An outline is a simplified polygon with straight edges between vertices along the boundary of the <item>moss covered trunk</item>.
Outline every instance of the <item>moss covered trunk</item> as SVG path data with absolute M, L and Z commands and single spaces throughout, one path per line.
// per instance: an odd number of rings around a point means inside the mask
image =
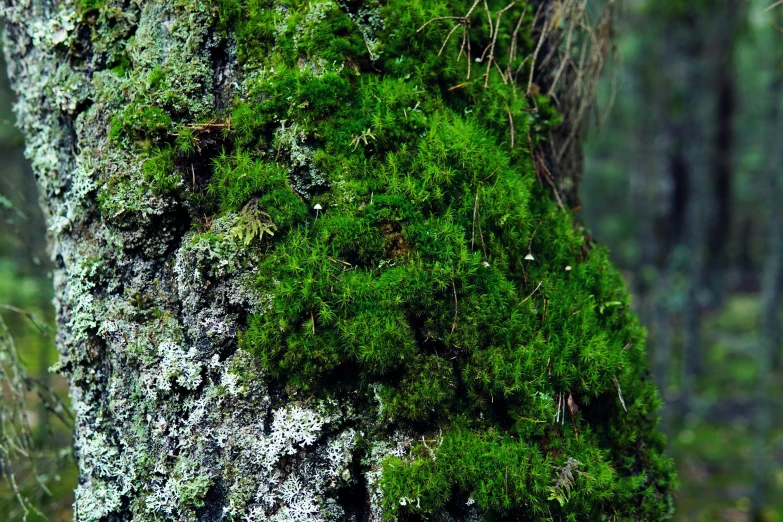
M 563 118 L 530 73 L 530 63 L 539 62 L 547 78 L 557 78 L 561 62 L 538 55 L 539 36 L 563 23 L 556 3 L 431 1 L 113 0 L 8 0 L 4 5 L 10 77 L 20 97 L 16 109 L 48 217 L 59 327 L 60 371 L 69 378 L 76 417 L 75 447 L 81 472 L 75 507 L 77 521 L 544 520 L 660 520 L 670 514 L 673 476 L 656 423 L 659 398 L 645 367 L 644 339 L 620 276 L 572 216 L 542 147 Z

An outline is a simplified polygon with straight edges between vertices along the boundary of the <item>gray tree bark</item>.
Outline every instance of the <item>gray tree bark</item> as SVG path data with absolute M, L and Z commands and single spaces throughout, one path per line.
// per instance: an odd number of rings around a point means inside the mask
M 70 379 L 72 404 L 77 416 L 74 443 L 81 474 L 74 507 L 76 521 L 147 520 L 202 520 L 276 520 L 361 519 L 361 512 L 380 520 L 374 470 L 359 476 L 352 454 L 361 430 L 352 426 L 350 408 L 343 404 L 296 402 L 273 408 L 273 393 L 261 375 L 237 379 L 238 368 L 252 367 L 248 352 L 234 350 L 242 311 L 260 307 L 262 298 L 247 291 L 245 282 L 253 274 L 240 272 L 238 267 L 253 263 L 238 241 L 228 240 L 216 246 L 226 254 L 219 263 L 212 245 L 194 244 L 181 211 L 162 198 L 127 200 L 135 221 L 123 227 L 102 220 L 96 209 L 96 180 L 114 172 L 139 180 L 140 158 L 112 147 L 107 137 L 111 116 L 128 104 L 129 88 L 104 71 L 94 73 L 88 56 L 65 56 L 63 49 L 85 47 L 84 54 L 101 52 L 90 48 L 90 34 L 76 34 L 80 16 L 71 2 L 33 0 L 6 4 L 6 51 L 12 83 L 19 96 L 16 116 L 26 139 L 26 153 L 32 162 L 49 226 L 59 329 L 60 368 Z M 214 105 L 233 85 L 236 63 L 215 63 L 218 43 L 210 30 L 214 15 L 204 2 L 132 2 L 119 14 L 118 38 L 134 37 L 125 50 L 145 72 L 166 61 L 190 62 L 191 77 L 182 78 L 182 105 L 195 115 Z M 381 455 L 401 451 L 414 435 L 401 433 L 379 443 L 367 459 L 378 464 Z M 341 491 L 359 483 L 366 492 L 342 502 Z M 150 321 L 139 301 L 152 302 L 162 320 Z M 98 82 L 104 82 L 104 98 L 96 98 Z

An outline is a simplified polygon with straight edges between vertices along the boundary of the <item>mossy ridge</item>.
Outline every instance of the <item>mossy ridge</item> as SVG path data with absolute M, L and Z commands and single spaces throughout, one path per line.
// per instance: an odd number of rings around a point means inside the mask
M 434 24 L 416 32 L 430 18 L 462 12 L 464 4 L 394 0 L 362 6 L 376 11 L 383 24 L 360 29 L 350 11 L 333 2 L 294 2 L 285 6 L 266 1 L 218 0 L 218 24 L 236 39 L 238 56 L 247 69 L 243 98 L 234 103 L 208 183 L 180 183 L 172 174 L 175 159 L 195 155 L 196 144 L 182 117 L 154 70 L 148 80 L 150 110 L 119 115 L 111 127 L 115 140 L 148 149 L 145 178 L 154 193 L 187 199 L 200 211 L 237 212 L 254 197 L 277 229 L 274 239 L 254 243 L 269 251 L 260 268 L 259 289 L 274 296 L 270 312 L 251 318 L 242 343 L 258 355 L 261 367 L 293 389 L 336 394 L 324 386 L 347 365 L 361 369 L 353 385 L 381 401 L 384 420 L 404 424 L 436 421 L 445 431 L 433 452 L 385 462 L 382 482 L 388 516 L 437 512 L 456 492 L 466 493 L 486 515 L 520 514 L 588 520 L 599 512 L 614 512 L 618 518 L 660 519 L 668 512 L 669 463 L 662 455 L 662 440 L 647 419 L 659 404 L 654 387 L 643 379 L 643 332 L 628 311 L 628 295 L 608 261 L 536 185 L 526 141 L 537 145 L 558 118 L 547 98 L 537 97 L 534 111 L 520 91 L 491 71 L 486 89 L 478 79 L 468 83 L 456 38 L 437 56 L 446 31 Z M 569 457 L 580 461 L 590 478 L 577 482 L 567 503 L 548 498 L 557 470 Z M 573 427 L 551 422 L 558 413 L 565 418 L 564 396 L 585 409 L 573 415 Z M 480 469 L 492 453 L 495 470 L 511 467 L 514 485 Z M 471 37 L 486 42 L 489 30 L 478 18 Z M 198 121 L 228 121 L 229 114 L 203 114 Z M 371 52 L 364 29 L 374 31 L 379 46 Z M 626 414 L 619 401 L 620 388 L 631 406 Z M 601 415 L 591 412 L 591 404 L 601 404 Z M 493 12 L 506 6 L 491 2 Z

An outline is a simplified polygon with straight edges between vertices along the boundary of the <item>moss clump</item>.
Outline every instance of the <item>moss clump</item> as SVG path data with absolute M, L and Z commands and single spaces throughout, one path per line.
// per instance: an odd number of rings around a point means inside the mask
M 559 118 L 545 97 L 530 99 L 493 69 L 486 78 L 468 80 L 457 38 L 436 54 L 446 34 L 433 23 L 418 31 L 430 18 L 458 14 L 465 5 L 400 1 L 374 7 L 384 23 L 371 28 L 332 3 L 295 3 L 283 9 L 264 3 L 221 2 L 224 25 L 237 37 L 240 58 L 249 67 L 268 63 L 267 73 L 248 83 L 248 95 L 234 108 L 235 153 L 219 160 L 210 189 L 226 210 L 235 210 L 251 198 L 280 198 L 306 169 L 326 174 L 324 186 L 304 193 L 311 211 L 293 213 L 271 201 L 259 204 L 275 222 L 286 221 L 285 232 L 275 235 L 259 268 L 258 289 L 272 297 L 269 311 L 251 318 L 241 343 L 258 355 L 261 367 L 290 390 L 334 397 L 357 389 L 367 397 L 367 409 L 379 399 L 384 422 L 399 426 L 437 426 L 443 435 L 412 449 L 409 457 L 385 460 L 381 482 L 387 516 L 437 513 L 463 498 L 489 517 L 506 515 L 589 520 L 611 511 L 624 518 L 659 519 L 668 514 L 671 467 L 652 419 L 659 402 L 654 387 L 644 379 L 643 332 L 630 312 L 623 282 L 606 257 L 536 183 L 528 145 L 539 143 Z M 301 149 L 281 144 L 279 126 L 299 132 Z M 572 484 L 557 480 L 568 459 L 581 463 Z M 488 38 L 488 28 L 476 20 L 473 45 Z M 512 28 L 501 26 L 500 57 L 507 51 Z M 380 44 L 372 57 L 366 42 L 369 30 Z M 618 397 L 619 388 L 632 405 L 626 413 Z
M 429 516 L 459 505 L 474 505 L 485 518 L 593 520 L 608 512 L 620 519 L 659 520 L 668 515 L 673 476 L 654 417 L 660 399 L 645 375 L 644 333 L 630 310 L 621 277 L 568 211 L 559 208 L 539 183 L 530 155 L 560 119 L 549 98 L 524 94 L 509 71 L 526 71 L 524 57 L 534 50 L 529 35 L 521 35 L 510 54 L 515 26 L 530 27 L 535 9 L 520 1 L 491 29 L 483 15 L 471 20 L 471 56 L 455 36 L 439 51 L 449 30 L 430 19 L 464 14 L 464 2 L 394 0 L 358 3 L 215 0 L 216 27 L 232 40 L 245 75 L 235 100 L 223 112 L 200 116 L 201 127 L 182 119 L 181 96 L 164 64 L 151 68 L 145 76 L 144 105 L 134 104 L 112 120 L 111 138 L 146 151 L 144 190 L 185 201 L 193 219 L 207 213 L 236 220 L 242 242 L 260 256 L 255 289 L 269 300 L 264 312 L 250 316 L 240 341 L 284 395 L 351 400 L 379 439 L 399 429 L 426 434 L 420 446 L 383 462 L 380 482 L 385 516 Z M 476 51 L 495 40 L 496 67 L 476 64 Z M 508 4 L 490 0 L 488 7 L 494 14 Z
M 158 141 L 168 136 L 173 127 L 173 122 L 168 113 L 159 107 L 153 106 L 144 106 L 140 104 L 131 104 L 119 115 L 115 116 L 112 120 L 108 138 L 116 141 L 121 138 L 127 138 L 133 141 L 144 143 Z
M 85 13 L 92 11 L 98 10 L 102 7 L 107 4 L 107 0 L 76 0 L 76 7 L 78 12 Z
M 182 184 L 181 176 L 177 171 L 175 167 L 176 150 L 170 146 L 164 146 L 161 148 L 153 149 L 150 158 L 145 161 L 142 166 L 142 170 L 146 181 L 150 184 L 153 192 L 157 195 L 163 195 L 171 193 Z

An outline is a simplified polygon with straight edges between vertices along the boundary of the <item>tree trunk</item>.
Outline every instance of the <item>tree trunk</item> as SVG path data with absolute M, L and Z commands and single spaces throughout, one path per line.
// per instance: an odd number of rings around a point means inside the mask
M 608 512 L 620 519 L 659 520 L 671 515 L 672 468 L 656 425 L 657 391 L 646 371 L 642 330 L 628 308 L 628 294 L 606 255 L 552 196 L 548 166 L 536 151 L 559 121 L 550 99 L 528 88 L 525 59 L 535 54 L 531 28 L 547 6 L 426 2 L 290 2 L 223 0 L 23 0 L 6 2 L 6 58 L 19 102 L 16 109 L 48 218 L 59 328 L 60 369 L 69 379 L 76 418 L 75 447 L 81 474 L 74 504 L 76 521 L 227 520 L 391 520 L 401 516 L 463 521 L 502 516 L 515 520 L 593 520 Z
M 714 122 L 714 133 L 710 145 L 710 174 L 713 193 L 713 210 L 709 224 L 706 267 L 706 277 L 711 294 L 710 298 L 712 307 L 719 307 L 723 300 L 725 275 L 728 258 L 728 238 L 732 237 L 733 193 L 733 181 L 735 149 L 735 115 L 737 111 L 737 81 L 738 75 L 735 59 L 735 49 L 740 26 L 744 17 L 745 4 L 737 0 L 724 0 L 717 10 L 711 33 L 715 35 L 709 48 L 712 73 L 715 77 Z
M 756 349 L 757 375 L 754 397 L 754 417 L 753 426 L 754 444 L 752 458 L 753 479 L 751 521 L 756 522 L 764 521 L 770 469 L 768 464 L 770 427 L 774 426 L 776 413 L 770 394 L 770 385 L 780 357 L 782 336 L 780 322 L 780 310 L 783 299 L 783 209 L 780 204 L 780 199 L 783 194 L 780 169 L 783 164 L 783 154 L 774 139 L 783 129 L 780 120 L 782 109 L 779 94 L 783 88 L 783 54 L 780 47 L 783 42 L 778 29 L 783 21 L 783 10 L 777 8 L 770 16 L 770 39 L 776 51 L 770 56 L 771 72 L 769 84 L 770 102 L 766 127 L 766 147 L 767 167 L 763 178 L 767 217 L 766 245 L 762 279 L 761 303 L 762 309 L 760 342 Z

